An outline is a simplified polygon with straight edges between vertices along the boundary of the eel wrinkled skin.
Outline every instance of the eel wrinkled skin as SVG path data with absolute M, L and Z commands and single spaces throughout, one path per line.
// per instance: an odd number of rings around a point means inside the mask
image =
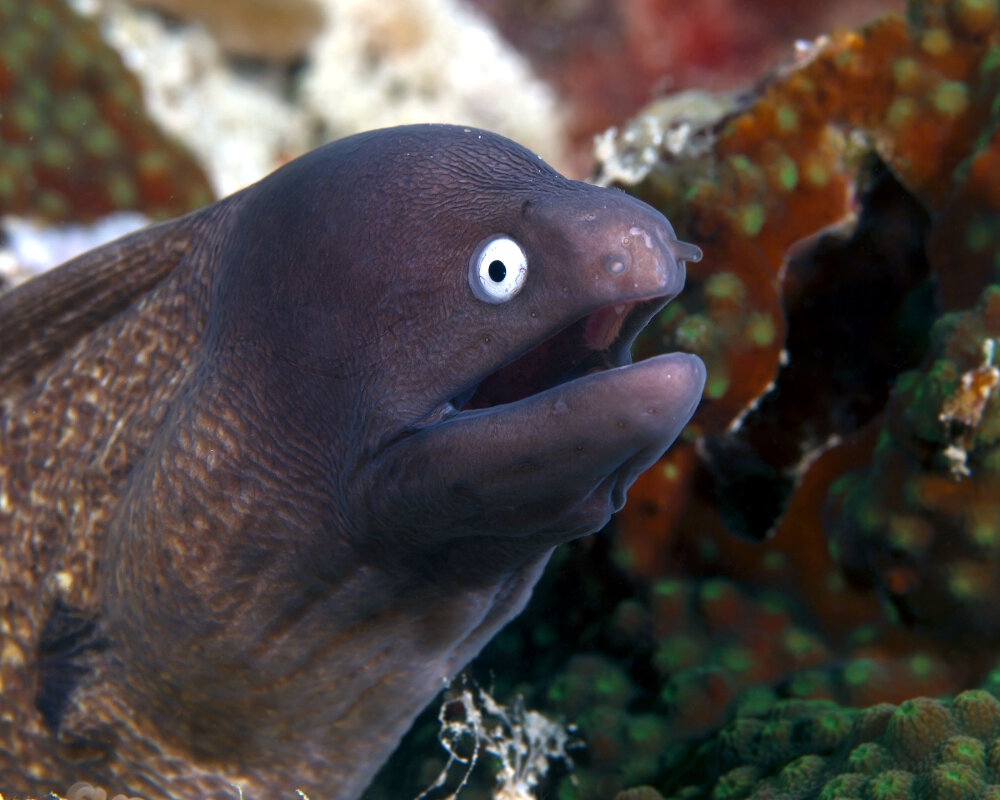
M 554 546 L 600 529 L 623 503 L 626 489 L 673 441 L 698 405 L 706 372 L 697 357 L 673 353 L 630 364 L 629 345 L 639 330 L 684 284 L 684 262 L 700 257 L 656 210 L 618 191 L 566 179 L 515 143 L 481 130 L 428 125 L 369 132 L 323 146 L 216 204 L 110 243 L 0 296 L 0 789 L 7 797 L 61 791 L 78 780 L 144 798 L 292 798 L 298 788 L 315 798 L 357 798 L 420 710 L 525 604 Z

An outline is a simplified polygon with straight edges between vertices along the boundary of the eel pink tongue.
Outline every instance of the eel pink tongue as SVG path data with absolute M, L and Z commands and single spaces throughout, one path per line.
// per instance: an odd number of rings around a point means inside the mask
M 619 336 L 623 324 L 629 312 L 635 304 L 624 303 L 600 309 L 587 319 L 584 334 L 585 343 L 588 348 L 595 351 L 605 350 L 611 346 Z

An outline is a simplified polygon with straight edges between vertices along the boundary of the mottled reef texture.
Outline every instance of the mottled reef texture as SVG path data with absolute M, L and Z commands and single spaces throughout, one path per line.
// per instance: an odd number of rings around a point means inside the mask
M 995 2 L 912 2 L 905 17 L 891 16 L 821 43 L 713 124 L 689 131 L 674 152 L 664 148 L 630 190 L 672 214 L 683 232 L 706 247 L 705 261 L 689 270 L 689 290 L 676 309 L 663 315 L 639 349 L 687 345 L 710 365 L 707 395 L 690 430 L 692 445 L 643 477 L 619 526 L 623 551 L 631 552 L 636 570 L 650 575 L 681 563 L 757 581 L 771 568 L 767 584 L 794 591 L 838 635 L 867 619 L 915 623 L 922 634 L 947 639 L 995 628 L 982 619 L 996 573 L 993 542 L 1000 536 L 1000 510 L 989 489 L 998 468 L 992 450 L 1000 407 L 992 356 L 997 329 L 994 283 L 1000 270 L 1000 132 L 1000 20 Z M 919 610 L 918 590 L 948 594 L 951 612 L 935 621 Z M 623 136 L 610 168 L 635 167 L 639 145 Z M 935 574 L 920 574 L 934 537 L 928 529 L 950 526 L 957 532 L 934 541 Z M 880 585 L 892 602 L 886 617 L 866 585 Z M 740 543 L 726 531 L 768 541 L 761 545 Z M 886 471 L 900 478 L 895 492 L 884 484 Z M 962 497 L 948 512 L 946 499 Z M 978 568 L 961 571 L 971 558 Z
M 0 0 L 0 214 L 31 216 L 53 221 L 88 221 L 119 209 L 139 210 L 156 219 L 174 216 L 208 203 L 213 198 L 203 171 L 183 149 L 163 135 L 145 114 L 139 83 L 124 67 L 118 55 L 103 41 L 96 24 L 73 12 L 63 0 Z
M 811 39 L 835 26 L 857 25 L 886 10 L 902 10 L 905 0 L 846 0 L 836 3 L 806 3 L 795 0 L 704 0 L 695 4 L 684 0 L 633 0 L 614 4 L 603 0 L 467 0 L 494 21 L 504 36 L 528 58 L 537 72 L 557 89 L 568 110 L 568 133 L 581 167 L 586 169 L 593 135 L 628 118 L 655 96 L 688 88 L 723 90 L 745 87 L 749 76 L 758 75 L 786 56 L 789 43 L 799 38 Z

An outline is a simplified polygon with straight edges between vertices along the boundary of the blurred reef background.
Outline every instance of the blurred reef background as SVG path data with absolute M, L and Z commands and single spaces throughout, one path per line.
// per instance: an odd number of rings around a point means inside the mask
M 811 4 L 781 0 L 628 0 L 620 4 L 585 0 L 274 0 L 0 1 L 0 213 L 6 240 L 0 273 L 15 281 L 35 256 L 44 263 L 50 236 L 122 211 L 157 218 L 178 214 L 238 188 L 324 140 L 399 121 L 450 121 L 495 129 L 530 146 L 566 173 L 619 187 L 658 207 L 706 256 L 688 267 L 688 285 L 636 344 L 640 355 L 679 349 L 699 353 L 710 369 L 705 399 L 682 440 L 630 490 L 628 505 L 604 533 L 558 550 L 527 611 L 498 637 L 468 671 L 501 702 L 524 704 L 575 726 L 572 769 L 557 760 L 535 793 L 560 800 L 1000 798 L 1000 262 L 1000 11 L 997 0 L 924 0 Z M 365 797 L 375 800 L 415 797 L 435 780 L 444 763 L 437 707 L 424 714 Z M 497 762 L 485 756 L 460 797 L 491 797 Z M 456 780 L 426 796 L 444 798 Z

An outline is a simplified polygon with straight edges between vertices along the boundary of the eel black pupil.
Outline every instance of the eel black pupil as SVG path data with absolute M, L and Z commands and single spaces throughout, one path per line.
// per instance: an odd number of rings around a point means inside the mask
M 506 276 L 506 268 L 503 262 L 499 260 L 493 260 L 488 267 L 488 273 L 490 278 L 496 283 L 501 283 Z

